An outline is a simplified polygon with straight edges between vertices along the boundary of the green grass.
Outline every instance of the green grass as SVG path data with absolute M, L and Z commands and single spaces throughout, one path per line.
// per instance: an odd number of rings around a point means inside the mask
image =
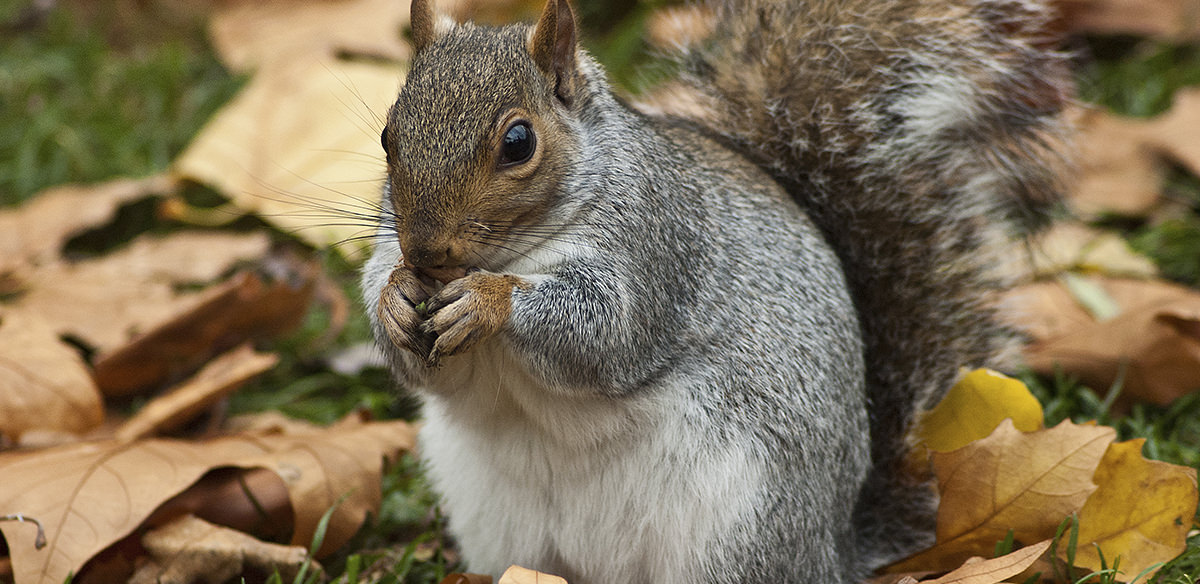
M 69 2 L 53 12 L 42 26 L 0 31 L 0 121 L 0 205 L 14 204 L 47 187 L 66 182 L 85 182 L 120 176 L 140 176 L 164 169 L 206 120 L 236 91 L 241 82 L 225 71 L 204 44 L 199 21 L 151 42 L 138 42 L 145 32 L 163 23 L 143 22 L 138 29 L 118 28 L 121 22 L 101 9 L 88 11 L 84 18 Z M 28 1 L 0 0 L 0 18 L 9 23 Z M 129 45 L 120 49 L 107 35 L 124 36 Z

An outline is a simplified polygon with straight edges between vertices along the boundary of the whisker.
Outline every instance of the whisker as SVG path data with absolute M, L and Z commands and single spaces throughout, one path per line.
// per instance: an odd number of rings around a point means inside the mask
M 568 244 L 594 250 L 601 251 L 605 249 L 598 244 L 588 240 L 581 235 L 577 234 L 558 234 L 547 236 L 536 236 L 521 234 L 506 234 L 502 235 L 484 234 L 476 234 L 482 239 L 489 241 L 512 241 L 516 243 L 521 243 L 529 245 L 534 245 L 543 241 L 550 241 Z
M 468 238 L 468 241 L 471 241 L 475 243 L 495 249 L 499 249 L 505 251 L 515 254 L 532 261 L 537 261 L 531 256 L 525 252 L 515 248 L 492 242 Z M 539 266 L 544 265 L 539 262 Z

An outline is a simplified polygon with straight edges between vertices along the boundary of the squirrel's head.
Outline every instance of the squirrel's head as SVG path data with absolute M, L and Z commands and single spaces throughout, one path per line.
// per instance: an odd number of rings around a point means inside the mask
M 415 55 L 406 82 L 389 114 L 382 134 L 395 230 L 406 264 L 430 272 L 454 273 L 471 267 L 494 268 L 520 254 L 559 195 L 559 187 L 576 147 L 569 126 L 583 83 L 578 67 L 575 21 L 567 0 L 550 0 L 536 26 L 520 25 L 496 28 L 461 25 L 436 17 L 428 0 L 412 0 L 411 28 Z

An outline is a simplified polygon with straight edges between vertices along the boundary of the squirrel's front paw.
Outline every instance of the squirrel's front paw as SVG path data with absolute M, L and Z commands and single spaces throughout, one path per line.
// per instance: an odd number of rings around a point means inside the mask
M 424 331 L 436 336 L 432 350 L 428 355 L 427 362 L 431 367 L 437 365 L 442 357 L 461 353 L 494 334 L 508 321 L 512 311 L 512 293 L 515 288 L 528 288 L 530 284 L 517 276 L 478 272 L 473 272 L 448 284 L 428 302 L 428 317 L 423 326 Z
M 416 275 L 411 269 L 401 267 L 392 271 L 387 284 L 382 291 L 377 311 L 378 320 L 393 345 L 412 352 L 422 359 L 426 359 L 433 347 L 433 336 L 422 329 L 423 311 L 418 311 L 416 306 L 428 300 L 429 296 Z

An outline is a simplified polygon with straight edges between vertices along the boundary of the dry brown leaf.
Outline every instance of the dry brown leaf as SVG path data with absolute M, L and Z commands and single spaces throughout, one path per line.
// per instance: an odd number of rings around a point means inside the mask
M 1155 564 L 1173 559 L 1186 549 L 1188 535 L 1197 507 L 1196 469 L 1145 459 L 1141 454 L 1144 438 L 1110 445 L 1093 478 L 1099 486 L 1080 511 L 1078 541 L 1075 558 L 1076 565 L 1097 571 L 1103 568 L 1097 545 L 1103 553 L 1104 560 L 1109 568 L 1120 557 L 1121 581 L 1127 581 L 1152 568 Z M 1142 581 L 1150 581 L 1147 573 Z
M 536 20 L 541 13 L 545 5 L 545 0 L 439 0 L 436 4 L 436 9 L 459 22 L 469 21 L 479 24 L 498 26 L 521 21 L 531 22 Z
M 232 417 L 224 424 L 224 428 L 232 433 L 295 433 L 315 431 L 321 427 L 308 421 L 288 417 L 277 410 L 271 410 L 241 415 Z
M 1181 41 L 1200 39 L 1200 3 L 1195 0 L 1056 0 L 1066 26 L 1072 31 L 1105 34 L 1125 34 Z
M 189 374 L 215 355 L 243 341 L 277 334 L 298 324 L 306 312 L 313 293 L 319 268 L 315 263 L 276 258 L 263 264 L 272 266 L 274 280 L 268 283 L 253 272 L 241 272 L 220 286 L 209 289 L 185 309 L 177 309 L 170 319 L 164 319 L 124 346 L 99 356 L 94 365 L 93 377 L 105 395 L 118 396 L 146 390 Z
M 278 474 L 289 491 L 295 517 L 294 544 L 308 545 L 320 516 L 345 494 L 349 494 L 332 515 L 323 550 L 336 549 L 356 531 L 368 511 L 378 508 L 381 460 L 413 446 L 413 428 L 402 422 L 360 424 L 348 423 L 317 433 L 293 436 L 237 436 L 199 443 L 153 440 L 122 444 L 114 442 L 84 443 L 27 454 L 0 454 L 0 514 L 20 513 L 43 522 L 48 544 L 40 550 L 34 544 L 35 529 L 23 523 L 0 522 L 0 529 L 7 541 L 17 584 L 58 584 L 100 551 L 127 536 L 167 500 L 181 493 L 214 467 L 262 467 Z
M 1025 434 L 1016 430 L 1011 421 L 1005 420 L 990 436 L 953 452 L 933 454 L 933 461 L 941 495 L 936 532 L 937 543 L 931 548 L 890 567 L 888 571 L 947 570 L 955 568 L 971 557 L 992 554 L 996 542 L 1005 539 L 1011 529 L 1017 541 L 1038 541 L 1052 537 L 1062 519 L 1079 510 L 1096 487 L 1091 477 L 1105 450 L 1116 434 L 1110 427 L 1080 426 L 1065 422 L 1053 428 Z
M 325 58 L 347 53 L 400 61 L 409 59 L 411 49 L 401 38 L 402 28 L 407 24 L 409 11 L 406 3 L 389 0 L 298 1 L 293 0 L 271 0 L 267 1 L 226 3 L 214 12 L 209 22 L 213 44 L 225 64 L 236 71 L 285 67 L 297 61 Z
M 257 353 L 246 343 L 238 348 L 218 357 L 210 362 L 188 381 L 142 406 L 135 415 L 116 430 L 115 436 L 118 441 L 127 442 L 168 431 L 188 421 L 231 393 L 247 381 L 271 369 L 279 360 L 276 355 Z
M 403 76 L 400 67 L 368 62 L 299 59 L 284 67 L 260 71 L 247 87 L 211 120 L 176 161 L 172 171 L 179 177 L 198 181 L 215 188 L 238 205 L 319 248 L 349 241 L 338 249 L 348 257 L 358 257 L 366 250 L 366 242 L 353 239 L 374 233 L 384 165 L 378 139 L 384 113 L 394 101 Z
M 80 434 L 98 426 L 103 420 L 104 414 L 100 395 L 86 365 L 75 349 L 63 343 L 53 329 L 35 315 L 0 311 L 0 435 L 16 441 L 27 431 L 38 429 Z
M 1029 567 L 1049 549 L 1053 540 L 1048 540 L 1028 546 L 1000 557 L 985 560 L 969 561 L 960 567 L 937 579 L 921 581 L 925 584 L 997 584 L 1021 573 Z
M 1072 112 L 1078 129 L 1080 172 L 1069 198 L 1073 209 L 1079 216 L 1090 217 L 1109 212 L 1125 215 L 1145 216 L 1160 203 L 1168 162 L 1182 165 L 1195 174 L 1200 174 L 1200 144 L 1194 138 L 1200 127 L 1200 89 L 1187 89 L 1176 92 L 1170 111 L 1150 120 L 1135 120 L 1096 110 Z M 1192 0 L 1197 4 L 1195 16 L 1200 17 L 1200 0 Z
M 195 301 L 196 292 L 179 292 L 182 285 L 209 283 L 238 262 L 260 259 L 271 246 L 266 234 L 195 233 L 181 232 L 165 237 L 142 237 L 123 249 L 103 257 L 70 264 L 61 263 L 45 266 L 29 275 L 27 292 L 10 305 L 12 309 L 41 315 L 60 334 L 68 335 L 102 352 L 116 349 L 156 324 L 173 316 Z
M 1106 213 L 1134 216 L 1146 215 L 1160 200 L 1167 166 L 1148 141 L 1150 126 L 1146 121 L 1123 118 L 1107 112 L 1093 109 L 1072 111 L 1078 133 L 1076 140 L 1079 150 L 1077 157 L 1079 165 L 1077 180 L 1073 184 L 1068 197 L 1073 211 L 1081 217 L 1093 217 Z
M 264 573 L 278 572 L 286 582 L 292 580 L 307 560 L 307 552 L 303 546 L 286 546 L 264 542 L 236 530 L 211 524 L 190 514 L 146 533 L 141 540 L 151 559 L 141 564 L 128 583 L 133 584 L 190 584 L 196 582 L 225 582 L 241 574 L 246 567 L 256 568 Z M 309 568 L 320 570 L 318 565 Z
M 560 577 L 547 574 L 524 568 L 519 566 L 513 565 L 504 572 L 499 580 L 498 584 L 567 584 L 566 580 Z
M 1073 270 L 1117 276 L 1144 278 L 1151 278 L 1158 275 L 1157 267 L 1152 260 L 1132 250 L 1126 242 L 1116 233 L 1091 227 L 1078 223 L 1063 222 L 1055 225 L 1044 233 L 1038 235 L 1032 242 L 1023 241 L 1018 244 L 1020 250 L 1029 249 L 1033 252 L 1027 255 L 1032 265 L 1026 272 L 1033 276 L 1047 276 Z
M 1154 119 L 1147 133 L 1147 140 L 1159 148 L 1175 161 L 1186 167 L 1195 175 L 1200 175 L 1200 143 L 1195 139 L 1200 129 L 1200 89 L 1192 88 L 1178 91 L 1174 94 L 1171 109 L 1166 113 Z M 1200 1 L 1195 8 L 1200 11 Z M 1199 11 L 1195 16 L 1200 17 Z
M 295 515 L 295 526 L 292 543 L 309 545 L 321 518 L 332 506 L 337 506 L 328 524 L 324 541 L 315 556 L 321 557 L 337 549 L 354 535 L 368 514 L 378 509 L 381 496 L 380 478 L 382 458 L 386 455 L 392 457 L 398 452 L 410 450 L 415 442 L 415 430 L 404 422 L 363 424 L 356 417 L 316 434 L 272 437 L 280 451 L 278 456 L 262 456 L 264 468 L 270 468 L 282 477 L 289 491 Z M 339 502 L 340 497 L 351 492 L 351 497 Z M 375 478 L 368 481 L 361 478 L 368 475 Z
M 1100 323 L 1081 307 L 1062 284 L 1046 282 L 1019 287 L 1011 296 L 1016 321 L 1033 335 L 1035 341 L 1025 348 L 1026 360 L 1035 371 L 1050 375 L 1059 367 L 1095 389 L 1109 388 L 1118 378 L 1122 379 L 1120 404 L 1142 401 L 1163 405 L 1200 388 L 1200 292 L 1161 282 L 1095 278 L 1120 308 L 1120 315 Z
M 242 468 L 224 467 L 211 470 L 185 491 L 163 503 L 144 522 L 143 527 L 151 528 L 160 526 L 184 515 L 193 515 L 208 522 L 235 529 L 262 540 L 279 541 L 289 536 L 293 528 L 294 513 L 286 485 L 277 473 L 263 468 Z
M 56 187 L 39 194 L 28 202 L 16 208 L 0 210 L 0 274 L 16 270 L 24 266 L 33 266 L 56 261 L 63 245 L 69 238 L 91 228 L 110 222 L 120 207 L 129 202 L 170 192 L 175 186 L 167 176 L 159 175 L 143 179 L 121 179 L 96 185 L 72 185 Z

